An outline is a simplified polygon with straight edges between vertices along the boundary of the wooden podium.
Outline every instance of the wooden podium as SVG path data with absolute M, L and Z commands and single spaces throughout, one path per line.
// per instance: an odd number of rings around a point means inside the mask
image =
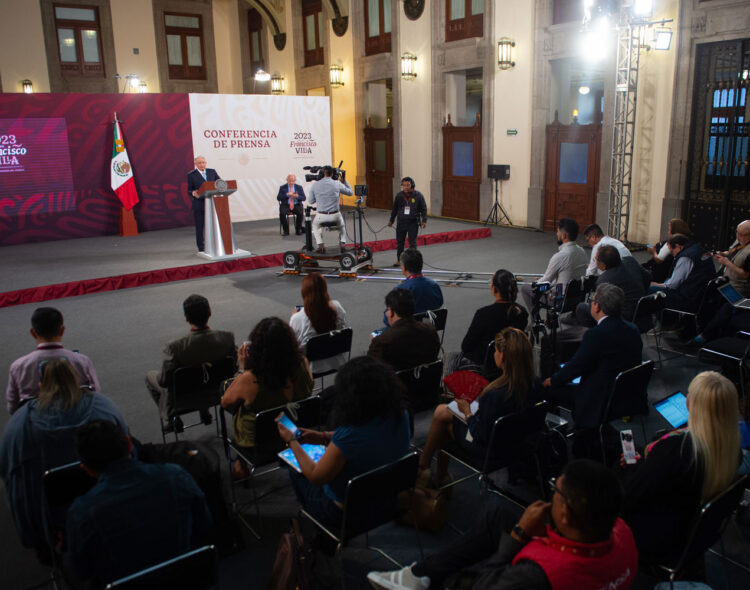
M 237 191 L 237 184 L 235 180 L 220 180 L 204 182 L 198 190 L 199 196 L 204 198 L 205 214 L 204 236 L 205 250 L 198 255 L 211 260 L 222 259 L 232 259 L 252 255 L 249 251 L 237 249 L 235 242 L 229 209 L 228 196 Z

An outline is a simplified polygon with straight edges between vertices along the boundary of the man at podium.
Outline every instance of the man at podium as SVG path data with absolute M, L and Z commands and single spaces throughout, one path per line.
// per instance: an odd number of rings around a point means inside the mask
M 198 156 L 194 159 L 195 169 L 187 175 L 187 189 L 188 195 L 192 200 L 192 209 L 195 222 L 196 238 L 197 247 L 199 252 L 204 252 L 205 247 L 204 240 L 205 210 L 204 198 L 200 197 L 198 190 L 203 183 L 207 181 L 213 181 L 221 179 L 215 170 L 207 168 L 207 159 L 202 156 Z

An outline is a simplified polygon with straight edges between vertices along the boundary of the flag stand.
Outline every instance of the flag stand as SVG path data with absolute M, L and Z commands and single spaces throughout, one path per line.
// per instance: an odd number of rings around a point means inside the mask
M 132 209 L 128 210 L 123 207 L 120 210 L 120 235 L 124 237 L 138 235 L 137 223 Z

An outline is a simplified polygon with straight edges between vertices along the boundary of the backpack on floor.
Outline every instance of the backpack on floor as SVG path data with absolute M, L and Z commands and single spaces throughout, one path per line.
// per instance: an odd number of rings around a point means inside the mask
M 277 552 L 272 570 L 271 582 L 269 586 L 269 590 L 313 590 L 313 577 L 312 573 L 314 552 L 301 534 L 297 518 L 291 518 L 292 526 L 290 531 L 282 535 Z

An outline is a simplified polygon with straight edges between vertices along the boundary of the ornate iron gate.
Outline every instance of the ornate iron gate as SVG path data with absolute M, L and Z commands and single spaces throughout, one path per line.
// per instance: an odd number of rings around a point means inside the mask
M 748 89 L 750 85 L 750 39 L 697 45 L 691 133 L 691 147 L 688 170 L 686 204 L 686 220 L 698 238 L 709 248 L 727 248 L 734 238 L 734 228 L 740 221 L 750 218 L 750 175 L 748 169 Z

